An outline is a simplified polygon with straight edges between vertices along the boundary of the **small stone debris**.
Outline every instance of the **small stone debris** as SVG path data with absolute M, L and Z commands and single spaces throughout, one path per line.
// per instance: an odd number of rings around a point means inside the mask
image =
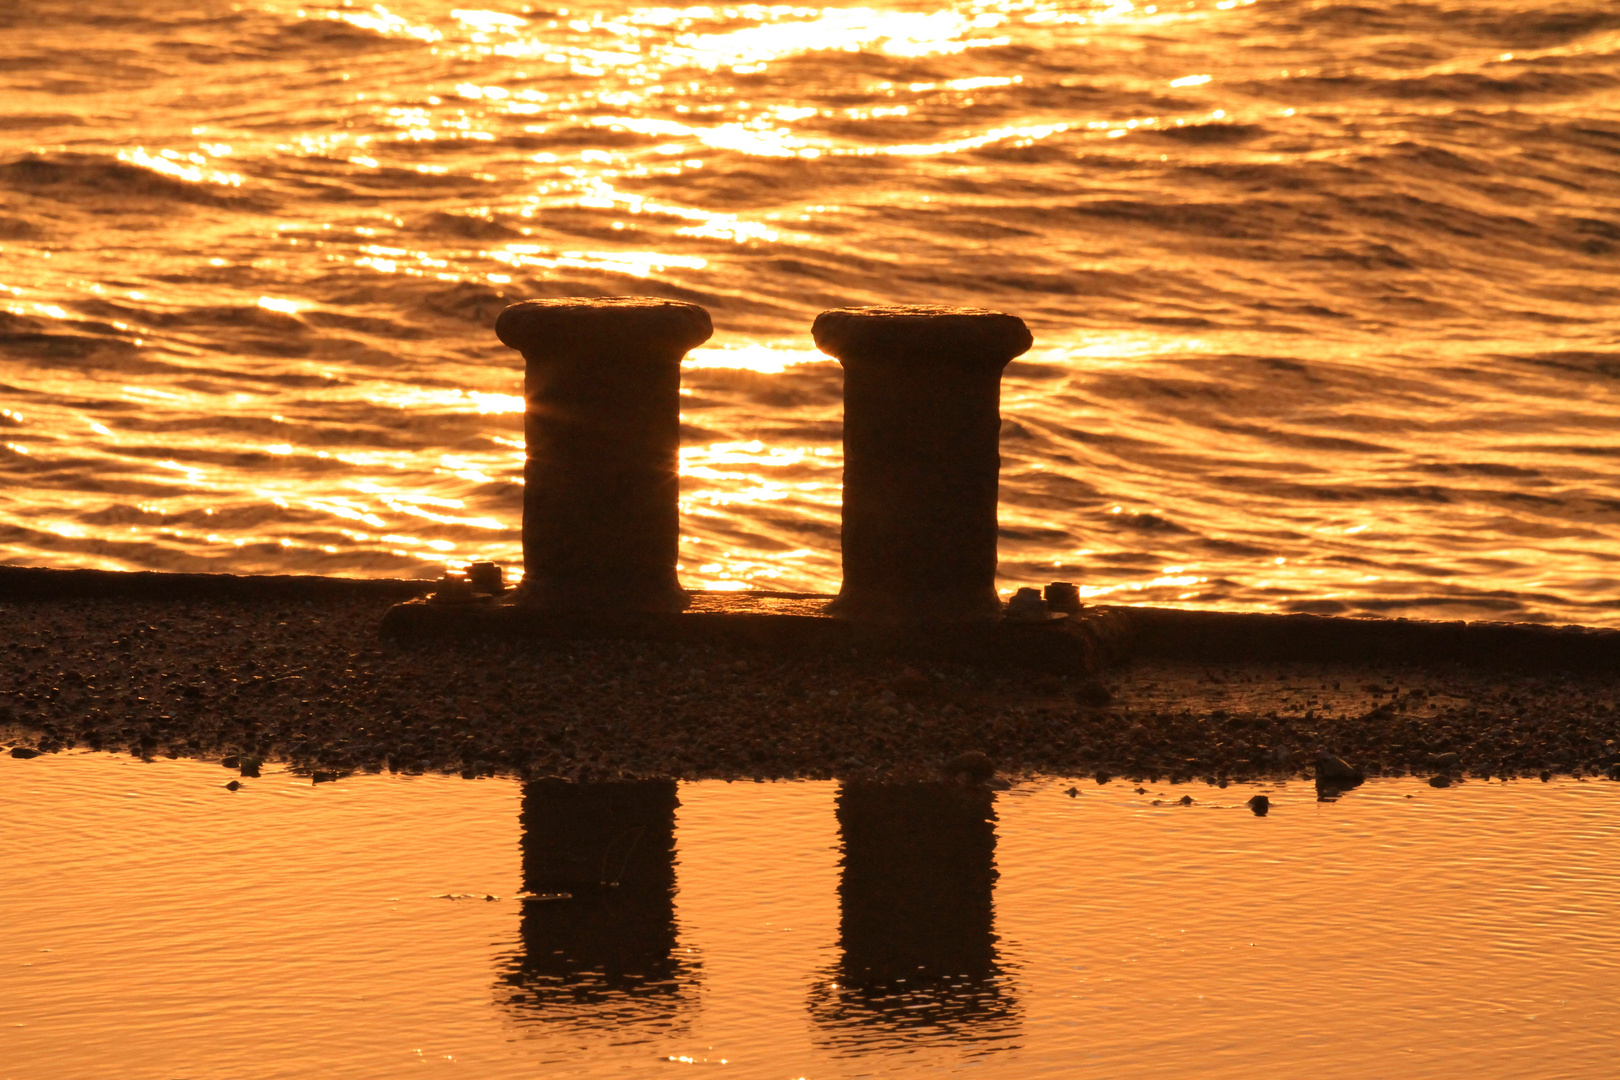
M 983 783 L 988 781 L 994 776 L 994 764 L 984 752 L 977 750 L 970 750 L 956 756 L 946 763 L 945 770 L 948 776 L 959 776 L 971 781 Z
M 1079 789 L 1072 786 L 1064 792 L 1068 797 L 1073 798 L 1077 797 L 1080 793 Z
M 1324 750 L 1316 755 L 1315 766 L 1317 780 L 1327 786 L 1345 788 L 1357 786 L 1364 781 L 1365 775 L 1362 770 L 1353 766 L 1338 756 Z
M 1268 796 L 1262 794 L 1258 794 L 1250 798 L 1247 802 L 1248 806 L 1256 816 L 1267 816 L 1271 807 L 1271 802 Z
M 10 752 L 10 756 L 19 759 L 30 759 L 40 756 L 40 751 L 31 747 L 21 746 L 16 746 Z
M 1183 795 L 1178 801 L 1181 806 L 1190 806 L 1194 804 L 1194 799 L 1189 795 Z
M 1114 699 L 1114 695 L 1100 679 L 1088 679 L 1079 685 L 1075 690 L 1074 697 L 1078 704 L 1091 708 L 1102 708 L 1112 703 Z
M 902 670 L 890 683 L 890 689 L 901 698 L 918 698 L 928 693 L 932 686 L 927 677 L 913 667 Z
M 244 786 L 237 780 L 231 780 L 223 786 L 226 790 L 234 792 L 239 790 Z
M 1438 788 L 1446 788 L 1452 786 L 1452 780 L 1450 776 L 1444 773 L 1440 773 L 1431 777 L 1428 782 L 1431 787 Z

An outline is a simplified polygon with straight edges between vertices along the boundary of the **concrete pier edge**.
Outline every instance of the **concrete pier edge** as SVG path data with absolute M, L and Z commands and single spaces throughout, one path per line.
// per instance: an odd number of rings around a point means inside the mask
M 789 651 L 860 649 L 933 652 L 942 661 L 1074 671 L 1083 654 L 1087 668 L 1147 657 L 1229 664 L 1300 661 L 1426 665 L 1458 664 L 1516 672 L 1620 673 L 1620 629 L 1528 623 L 1437 621 L 1099 605 L 1086 608 L 1072 625 L 991 622 L 907 638 L 915 627 L 863 628 L 819 613 L 831 595 L 790 593 L 694 593 L 694 610 L 679 613 L 575 614 L 565 617 L 496 604 L 433 604 L 420 600 L 436 586 L 429 580 L 114 571 L 0 566 L 0 604 L 92 601 L 273 602 L 369 599 L 392 606 L 382 620 L 381 634 L 400 643 L 432 644 L 488 635 L 521 637 L 539 642 L 595 638 L 667 641 Z
M 398 602 L 431 593 L 439 583 L 429 579 L 368 579 L 313 575 L 241 575 L 222 573 L 189 573 L 11 566 L 0 566 L 0 602 L 89 600 L 106 599 L 189 602 L 271 600 L 297 601 L 365 597 Z

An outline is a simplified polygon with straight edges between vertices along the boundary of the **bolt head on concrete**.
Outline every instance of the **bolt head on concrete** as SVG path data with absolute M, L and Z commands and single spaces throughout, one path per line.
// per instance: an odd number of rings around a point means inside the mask
M 507 307 L 497 319 L 496 334 L 503 343 L 528 355 L 586 355 L 605 352 L 648 352 L 656 355 L 681 354 L 709 339 L 714 329 L 707 311 L 698 305 L 652 297 L 615 296 L 527 300 Z
M 1017 316 L 978 308 L 940 305 L 897 305 L 835 309 L 822 312 L 813 323 L 812 335 L 818 349 L 842 362 L 852 360 L 952 364 L 985 364 L 1000 367 L 1030 348 L 1034 339 L 1027 327 Z

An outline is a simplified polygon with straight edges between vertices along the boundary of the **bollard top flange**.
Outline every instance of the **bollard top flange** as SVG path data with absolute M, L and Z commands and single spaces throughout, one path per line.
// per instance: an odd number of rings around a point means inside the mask
M 1024 322 L 1014 315 L 973 307 L 938 305 L 891 305 L 826 310 L 817 316 L 811 331 L 816 345 L 825 353 L 843 362 L 852 359 L 955 363 L 988 363 L 1000 367 L 1030 349 L 1034 339 Z
M 503 343 L 528 355 L 560 355 L 616 351 L 649 351 L 683 353 L 709 339 L 713 331 L 709 313 L 698 305 L 654 297 L 610 296 L 527 300 L 505 308 L 496 321 L 496 334 Z

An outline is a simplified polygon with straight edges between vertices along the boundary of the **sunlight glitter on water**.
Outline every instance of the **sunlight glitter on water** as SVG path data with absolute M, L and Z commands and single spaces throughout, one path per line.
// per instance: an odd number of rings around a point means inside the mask
M 879 302 L 977 303 L 1025 316 L 1037 342 L 1004 383 L 1002 588 L 1039 583 L 1057 569 L 1096 595 L 1205 606 L 1612 623 L 1620 548 L 1613 470 L 1612 184 L 1614 30 L 1586 8 L 1493 0 L 1429 9 L 1234 2 L 665 7 L 612 4 L 578 12 L 449 10 L 433 2 L 169 7 L 129 0 L 118 32 L 36 1 L 7 29 L 21 65 L 4 78 L 11 125 L 0 135 L 0 346 L 4 351 L 0 525 L 4 561 L 137 568 L 417 575 L 476 558 L 515 563 L 521 480 L 521 361 L 488 332 L 503 305 L 530 296 L 648 293 L 698 300 L 713 314 L 716 336 L 684 366 L 686 446 L 838 447 L 839 370 L 810 349 L 808 326 L 821 308 Z M 834 474 L 785 479 L 768 457 L 688 477 L 686 533 L 736 558 L 685 559 L 696 586 L 774 570 L 780 588 L 837 586 Z M 432 521 L 358 490 L 366 482 L 462 504 Z
M 830 358 L 817 350 L 808 350 L 793 346 L 760 343 L 748 345 L 728 345 L 715 348 L 698 348 L 691 351 L 683 362 L 683 369 L 717 368 L 752 371 L 763 374 L 778 374 L 796 365 L 811 363 L 828 363 Z

